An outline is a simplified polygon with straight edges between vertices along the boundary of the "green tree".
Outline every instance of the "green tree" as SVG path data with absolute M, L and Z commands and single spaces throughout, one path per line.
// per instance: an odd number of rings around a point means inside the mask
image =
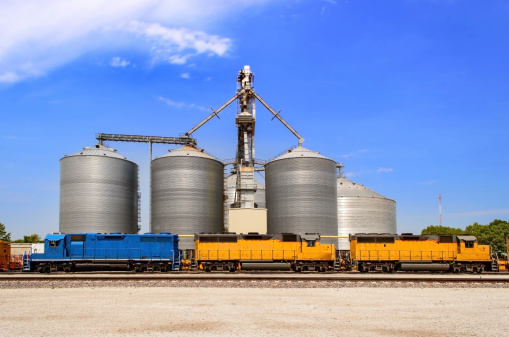
M 452 234 L 457 235 L 464 234 L 464 233 L 463 229 L 444 226 L 439 226 L 431 225 L 421 230 L 421 234 L 425 235 L 426 234 Z
M 23 242 L 26 243 L 37 243 L 44 242 L 38 234 L 31 234 L 33 235 L 25 236 L 24 235 Z
M 483 225 L 476 223 L 472 225 L 466 227 L 465 232 L 472 235 L 476 236 L 478 240 L 479 244 L 490 245 L 494 252 L 499 252 L 506 251 L 507 248 L 506 243 L 506 239 L 509 235 L 509 225 L 508 221 L 498 220 L 500 219 L 496 219 L 487 225 Z
M 10 242 L 11 240 L 11 235 L 10 231 L 9 233 L 6 232 L 5 225 L 2 223 L 0 223 L 0 240 L 7 242 Z

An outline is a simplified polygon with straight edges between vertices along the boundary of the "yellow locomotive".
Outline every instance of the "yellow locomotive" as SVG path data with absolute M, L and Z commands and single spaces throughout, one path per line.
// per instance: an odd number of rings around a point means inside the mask
M 286 233 L 280 234 L 264 234 L 250 233 L 248 234 L 195 234 L 195 260 L 199 268 L 207 272 L 221 270 L 233 272 L 238 269 L 242 269 L 242 265 L 246 263 L 275 263 L 280 262 L 289 264 L 293 271 L 319 271 L 324 272 L 333 269 L 335 260 L 335 245 L 320 243 L 320 234 L 307 234 L 303 235 Z
M 478 245 L 477 239 L 473 236 L 467 235 L 421 235 L 403 234 L 399 235 L 387 234 L 356 234 L 350 236 L 350 264 L 357 267 L 360 272 L 379 271 L 383 272 L 404 271 L 425 271 L 462 272 L 480 272 L 493 269 L 493 259 L 488 245 Z

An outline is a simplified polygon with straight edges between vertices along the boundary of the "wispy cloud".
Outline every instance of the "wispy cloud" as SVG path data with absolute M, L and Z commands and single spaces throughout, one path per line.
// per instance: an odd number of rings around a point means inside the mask
M 392 172 L 395 170 L 392 168 L 379 168 L 378 167 L 377 172 L 386 173 Z
M 109 64 L 113 67 L 119 67 L 124 68 L 130 64 L 130 62 L 124 59 L 122 59 L 119 57 L 113 57 Z
M 458 213 L 448 214 L 448 216 L 455 217 L 460 217 L 481 216 L 492 216 L 505 215 L 509 215 L 509 209 L 501 209 L 497 210 L 485 210 L 466 212 L 462 213 Z
M 6 136 L 2 136 L 2 140 L 3 139 L 18 141 L 36 141 L 38 140 L 31 138 L 15 136 L 7 135 Z
M 165 62 L 173 64 L 185 64 L 190 57 L 201 54 L 224 56 L 231 46 L 231 40 L 215 35 L 210 35 L 200 31 L 195 31 L 184 28 L 169 28 L 157 23 L 148 23 L 136 21 L 132 21 L 124 28 L 128 32 L 136 34 L 146 38 L 151 45 L 151 54 L 154 62 Z
M 189 79 L 190 77 L 189 73 L 182 73 L 180 76 L 180 77 L 185 79 Z
M 12 84 L 30 78 L 41 76 L 90 52 L 115 53 L 116 50 L 134 50 L 145 54 L 150 64 L 166 63 L 180 65 L 187 63 L 190 58 L 200 55 L 223 57 L 227 55 L 233 43 L 229 38 L 207 32 L 208 27 L 216 27 L 219 20 L 229 17 L 229 13 L 250 6 L 261 6 L 269 0 L 247 0 L 212 2 L 196 0 L 127 0 L 123 1 L 95 0 L 86 1 L 76 0 L 28 0 L 24 1 L 0 1 L 0 83 Z M 128 60 L 112 61 L 112 66 L 126 67 Z
M 184 108 L 195 109 L 205 111 L 209 111 L 211 110 L 204 108 L 206 107 L 199 106 L 193 103 L 177 102 L 174 101 L 170 99 L 162 97 L 158 97 L 159 100 L 165 103 L 170 106 L 172 106 L 178 108 Z
M 349 158 L 351 157 L 360 155 L 364 153 L 369 152 L 369 150 L 365 149 L 361 149 L 363 150 L 359 150 L 352 153 L 342 155 L 341 157 L 344 158 Z

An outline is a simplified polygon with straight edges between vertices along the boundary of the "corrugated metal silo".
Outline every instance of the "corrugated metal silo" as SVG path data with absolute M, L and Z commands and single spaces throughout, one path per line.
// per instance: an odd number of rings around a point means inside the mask
M 61 171 L 60 176 L 60 208 L 59 231 L 63 233 L 88 232 L 111 233 L 115 232 L 126 233 L 138 233 L 138 165 L 117 153 L 116 150 L 102 145 L 97 145 L 92 147 L 86 147 L 80 152 L 65 157 L 60 160 Z
M 337 198 L 336 175 L 336 163 L 332 160 L 300 146 L 280 156 L 266 164 L 265 169 L 266 197 L 266 204 L 268 211 L 268 217 L 267 221 L 268 233 L 281 233 L 286 232 L 303 233 L 319 233 L 323 235 L 337 235 Z M 324 242 L 335 242 L 335 240 L 324 240 Z
M 228 228 L 229 221 L 228 214 L 228 210 L 235 199 L 236 185 L 237 175 L 234 173 L 227 177 L 224 181 L 224 192 L 226 197 L 224 201 L 224 227 Z M 257 190 L 255 193 L 254 200 L 258 208 L 266 208 L 265 191 L 265 187 L 260 181 L 254 180 L 257 186 Z
M 337 178 L 338 232 L 340 236 L 358 233 L 397 233 L 396 216 L 396 204 L 395 200 L 390 199 L 363 186 L 355 183 L 343 177 Z M 348 239 L 338 239 L 338 249 L 345 250 L 350 250 Z
M 152 161 L 151 166 L 151 232 L 157 233 L 166 232 L 178 234 L 192 234 L 204 232 L 219 233 L 223 232 L 223 172 L 224 166 L 222 162 L 191 146 L 184 146 Z M 184 239 L 180 241 L 180 246 L 187 250 L 193 247 L 192 239 Z

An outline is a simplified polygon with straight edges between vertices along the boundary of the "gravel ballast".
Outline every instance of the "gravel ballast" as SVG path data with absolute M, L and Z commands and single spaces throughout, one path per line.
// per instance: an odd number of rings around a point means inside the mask
M 509 321 L 504 318 L 505 313 L 509 312 L 508 289 L 487 287 L 474 288 L 464 287 L 400 287 L 396 285 L 381 287 L 291 287 L 213 287 L 135 286 L 125 284 L 119 287 L 95 285 L 76 287 L 4 288 L 0 290 L 0 304 L 3 314 L 0 324 L 0 335 L 5 336 L 231 336 L 352 336 L 505 336 L 509 330 Z

